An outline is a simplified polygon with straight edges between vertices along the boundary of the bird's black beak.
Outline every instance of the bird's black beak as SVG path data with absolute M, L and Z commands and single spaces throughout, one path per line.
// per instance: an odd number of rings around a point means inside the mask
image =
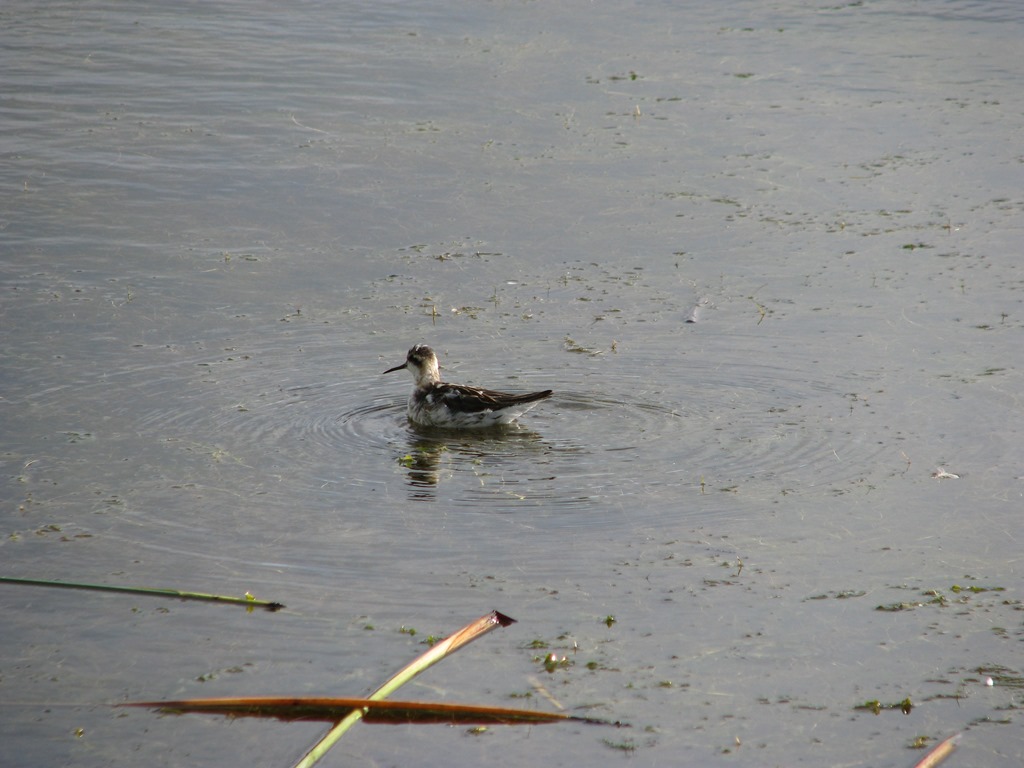
M 404 363 L 400 365 L 392 368 L 385 371 L 384 374 L 404 369 L 407 367 L 407 363 Z

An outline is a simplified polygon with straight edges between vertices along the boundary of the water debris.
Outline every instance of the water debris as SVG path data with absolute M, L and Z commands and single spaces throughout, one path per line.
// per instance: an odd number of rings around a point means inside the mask
M 960 479 L 960 475 L 955 474 L 947 471 L 943 468 L 939 467 L 932 473 L 931 477 L 937 479 Z
M 564 340 L 565 349 L 571 353 L 586 354 L 592 356 L 598 356 L 604 354 L 604 351 L 594 348 L 584 346 L 578 343 L 567 335 Z
M 770 314 L 770 310 L 769 310 L 752 296 L 747 297 L 754 303 L 757 309 L 759 314 L 759 318 L 757 324 L 760 325 L 768 314 Z
M 558 654 L 551 652 L 544 658 L 542 663 L 545 671 L 551 674 L 560 669 L 572 667 L 574 663 L 565 656 L 558 656 Z
M 997 592 L 1005 591 L 1006 588 L 1001 586 L 987 587 L 974 585 L 968 586 L 962 586 L 958 584 L 954 584 L 950 588 L 951 591 L 958 594 L 962 592 L 970 592 L 975 594 L 992 591 Z
M 699 322 L 699 316 L 703 308 L 707 306 L 711 301 L 706 297 L 701 297 L 696 303 L 686 316 L 685 321 L 687 323 L 695 323 Z
M 932 749 L 920 762 L 916 764 L 915 768 L 934 768 L 946 759 L 956 748 L 961 738 L 961 734 L 958 733 L 951 736 L 941 742 Z
M 905 715 L 909 715 L 913 709 L 914 706 L 909 696 L 903 700 L 898 702 L 884 704 L 878 700 L 870 700 L 858 705 L 854 706 L 854 710 L 865 710 L 877 715 L 883 710 L 899 710 Z
M 897 612 L 917 609 L 923 606 L 925 604 L 918 602 L 898 602 L 900 603 L 883 604 L 876 606 L 875 610 L 882 612 Z

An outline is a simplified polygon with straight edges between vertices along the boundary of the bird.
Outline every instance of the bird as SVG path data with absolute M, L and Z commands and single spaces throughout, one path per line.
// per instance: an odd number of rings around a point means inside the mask
M 407 416 L 410 421 L 420 426 L 462 429 L 479 429 L 509 424 L 541 401 L 552 395 L 552 389 L 524 394 L 511 394 L 469 386 L 443 382 L 440 376 L 438 359 L 432 348 L 423 343 L 410 348 L 404 363 L 387 370 L 384 374 L 404 369 L 409 369 L 416 383 L 407 405 Z

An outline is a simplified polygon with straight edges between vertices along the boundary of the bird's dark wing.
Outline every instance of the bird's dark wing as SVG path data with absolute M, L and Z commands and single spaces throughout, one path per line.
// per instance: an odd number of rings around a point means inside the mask
M 529 403 L 546 398 L 552 394 L 552 390 L 548 390 L 524 394 L 512 394 L 462 385 L 438 383 L 428 395 L 445 403 L 453 410 L 470 413 L 491 410 L 497 410 L 516 405 Z

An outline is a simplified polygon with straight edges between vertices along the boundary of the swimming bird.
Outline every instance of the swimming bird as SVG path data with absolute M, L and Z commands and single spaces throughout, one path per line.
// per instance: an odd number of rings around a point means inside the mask
M 407 404 L 407 414 L 410 421 L 421 426 L 452 428 L 484 428 L 508 424 L 552 394 L 552 389 L 517 395 L 469 386 L 441 382 L 437 356 L 429 346 L 421 344 L 410 348 L 405 363 L 386 370 L 384 374 L 404 369 L 410 370 L 415 380 L 415 386 Z

